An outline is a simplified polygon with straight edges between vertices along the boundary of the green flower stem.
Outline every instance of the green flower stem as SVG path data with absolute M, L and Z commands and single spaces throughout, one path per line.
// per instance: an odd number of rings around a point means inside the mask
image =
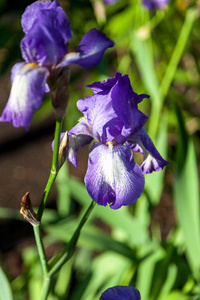
M 44 248 L 41 232 L 41 230 L 40 226 L 33 226 L 34 230 L 35 238 L 39 256 L 43 273 L 43 285 L 40 300 L 46 300 L 48 296 L 50 288 L 51 279 L 48 273 L 48 264 L 45 251 Z
M 37 217 L 40 222 L 42 217 L 46 204 L 46 203 L 52 187 L 54 183 L 58 172 L 57 168 L 58 162 L 58 157 L 60 141 L 60 135 L 62 128 L 62 120 L 61 118 L 57 118 L 56 121 L 55 133 L 54 138 L 54 148 L 52 161 L 52 165 L 50 175 L 45 189 L 43 195 L 38 212 Z
M 51 284 L 51 280 L 50 276 L 46 276 L 45 278 L 44 276 L 44 280 L 41 294 L 40 299 L 41 300 L 47 300 L 48 298 L 49 293 Z
M 41 232 L 41 227 L 39 226 L 33 226 L 34 230 L 34 233 L 37 247 L 39 256 L 40 258 L 41 265 L 42 267 L 43 275 L 46 276 L 48 275 L 48 265 L 46 256 L 43 243 Z
M 77 241 L 79 237 L 81 230 L 83 226 L 89 217 L 96 203 L 93 200 L 82 218 L 78 226 L 70 240 L 67 245 L 64 252 L 58 260 L 56 260 L 55 264 L 52 266 L 49 272 L 49 276 L 53 276 L 56 272 L 58 272 L 63 265 L 71 258 L 75 250 Z

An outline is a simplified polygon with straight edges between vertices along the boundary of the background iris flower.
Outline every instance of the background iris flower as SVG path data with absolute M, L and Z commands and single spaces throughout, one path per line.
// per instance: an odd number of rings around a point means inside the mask
M 78 109 L 83 113 L 84 117 L 80 119 L 78 124 L 69 131 L 69 142 L 68 159 L 76 166 L 77 162 L 76 157 L 76 151 L 93 140 L 96 140 L 93 144 L 90 151 L 88 163 L 88 168 L 85 177 L 85 184 L 90 197 L 98 204 L 105 206 L 109 203 L 111 208 L 117 209 L 124 205 L 129 205 L 135 202 L 140 196 L 144 188 L 144 174 L 163 169 L 167 163 L 159 154 L 150 138 L 143 127 L 148 118 L 138 108 L 138 103 L 149 96 L 144 94 L 140 95 L 136 94 L 132 89 L 128 76 L 117 73 L 114 77 L 106 81 L 94 83 L 88 86 L 94 91 L 94 95 L 82 99 L 77 102 Z M 134 160 L 132 150 L 143 153 L 143 162 L 140 167 Z
M 25 61 L 14 65 L 11 77 L 12 87 L 9 99 L 7 104 L 0 119 L 3 122 L 12 122 L 14 127 L 24 126 L 28 130 L 32 116 L 36 109 L 40 109 L 45 93 L 54 88 L 55 83 L 61 75 L 62 77 L 62 86 L 66 86 L 62 97 L 64 103 L 55 103 L 52 98 L 53 106 L 57 108 L 58 115 L 63 116 L 66 109 L 68 97 L 68 90 L 69 72 L 64 72 L 63 69 L 71 64 L 77 64 L 85 68 L 93 67 L 98 64 L 107 48 L 113 46 L 113 42 L 102 33 L 95 29 L 93 29 L 86 33 L 80 43 L 76 52 L 68 53 L 67 43 L 72 37 L 72 32 L 69 23 L 69 19 L 57 1 L 37 1 L 26 8 L 21 21 L 25 35 L 21 42 L 21 47 L 22 55 Z M 59 112 L 59 106 L 63 107 Z
M 114 287 L 108 288 L 107 290 L 103 292 L 100 298 L 100 300 L 141 300 L 139 291 L 131 286 L 116 286 Z
M 166 6 L 170 0 L 143 0 L 143 5 L 147 8 L 151 10 L 158 8 L 162 8 Z

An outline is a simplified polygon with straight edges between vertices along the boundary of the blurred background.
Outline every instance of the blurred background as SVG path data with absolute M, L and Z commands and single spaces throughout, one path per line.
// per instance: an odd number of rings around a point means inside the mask
M 62 269 L 54 281 L 49 299 L 99 299 L 100 292 L 113 285 L 132 285 L 139 289 L 143 300 L 175 300 L 200 299 L 200 237 L 199 194 L 200 132 L 199 127 L 200 105 L 200 26 L 199 22 L 200 2 L 193 0 L 171 0 L 165 8 L 150 11 L 142 5 L 141 0 L 119 0 L 109 6 L 101 0 L 61 0 L 61 5 L 69 17 L 74 38 L 69 42 L 69 51 L 75 50 L 84 34 L 93 27 L 102 31 L 115 42 L 115 46 L 107 50 L 101 62 L 96 68 L 85 70 L 77 66 L 71 66 L 70 99 L 63 129 L 68 130 L 77 123 L 80 113 L 76 107 L 77 100 L 93 93 L 85 85 L 112 77 L 117 71 L 129 75 L 134 91 L 139 94 L 145 93 L 150 95 L 150 99 L 145 99 L 138 108 L 148 116 L 147 130 L 163 158 L 171 163 L 162 171 L 145 176 L 145 189 L 140 199 L 130 207 L 124 207 L 116 211 L 107 208 L 96 206 L 80 237 L 76 254 Z M 47 94 L 42 108 L 35 113 L 29 132 L 22 128 L 13 128 L 10 123 L 0 123 L 0 279 L 5 295 L 0 290 L 0 299 L 38 299 L 41 285 L 41 271 L 31 225 L 24 221 L 19 213 L 21 198 L 28 190 L 34 207 L 38 207 L 50 172 L 52 155 L 51 144 L 54 134 L 55 118 L 49 96 Z M 58 176 L 56 184 L 51 192 L 43 220 L 43 234 L 48 258 L 52 257 L 69 239 L 91 200 L 84 187 L 83 181 L 87 166 L 89 147 L 85 147 L 78 152 L 78 168 L 65 162 Z M 34 1 L 25 0 L 0 0 L 0 112 L 2 113 L 9 96 L 11 67 L 21 59 L 20 42 L 23 37 L 20 19 L 26 7 Z

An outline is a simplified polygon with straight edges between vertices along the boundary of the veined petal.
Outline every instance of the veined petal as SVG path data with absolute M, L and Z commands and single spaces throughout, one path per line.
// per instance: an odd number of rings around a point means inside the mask
M 72 135 L 72 131 L 78 124 L 68 132 L 67 139 L 67 146 L 66 144 L 67 154 L 68 159 L 76 168 L 77 166 L 77 159 L 76 152 L 81 148 L 86 145 L 90 143 L 93 139 L 92 137 L 86 134 L 82 134 Z M 65 135 L 65 133 L 61 133 L 60 138 L 60 145 Z M 54 150 L 54 140 L 52 143 L 52 150 Z M 77 129 L 77 131 L 81 131 L 79 130 Z M 75 128 L 74 133 L 76 130 Z
M 69 142 L 68 156 L 68 160 L 76 167 L 77 167 L 77 158 L 76 153 L 79 149 L 88 144 L 92 142 L 91 141 L 94 139 L 92 137 L 87 135 L 80 134 L 78 135 L 70 135 L 68 136 Z
M 90 68 L 96 66 L 100 61 L 106 49 L 110 47 L 113 47 L 114 43 L 108 38 L 107 39 L 106 35 L 94 28 L 87 32 L 82 39 L 76 52 L 66 54 L 64 58 L 58 66 L 58 67 L 62 67 L 67 66 L 73 64 L 77 64 L 84 68 Z
M 93 139 L 91 128 L 84 118 L 80 118 L 79 121 L 79 123 L 74 126 L 68 133 L 68 159 L 76 168 L 77 166 L 77 159 L 76 152 L 81 148 L 86 145 L 90 143 Z M 63 138 L 64 134 L 63 132 L 61 135 L 61 139 Z M 53 149 L 53 144 L 52 147 Z
M 105 291 L 102 294 L 99 300 L 139 300 L 141 299 L 139 291 L 131 286 L 115 286 L 110 288 L 109 288 Z
M 101 140 L 104 144 L 108 141 L 114 141 L 118 143 L 124 143 L 130 135 L 142 128 L 148 118 L 142 112 L 138 110 L 137 105 L 141 98 L 132 89 L 129 79 L 127 75 L 124 76 L 117 72 L 113 78 L 102 82 L 97 82 L 88 86 L 96 93 L 84 99 L 80 99 L 77 103 L 77 107 L 84 115 L 89 124 L 92 126 L 93 134 L 97 141 Z
M 67 16 L 57 1 L 36 1 L 31 5 L 27 7 L 22 17 L 22 24 L 25 35 L 21 42 L 22 55 L 26 62 L 31 62 L 39 64 L 41 66 L 53 65 L 54 67 L 64 56 L 68 50 L 67 46 L 67 42 L 71 39 L 72 35 L 71 29 L 69 24 L 69 20 Z
M 13 82 L 11 92 L 6 106 L 0 119 L 1 122 L 11 122 L 14 127 L 26 126 L 25 127 L 27 131 L 34 111 L 40 108 L 45 92 L 46 81 L 50 71 L 43 67 L 39 67 L 35 64 L 23 64 L 21 69 L 16 64 L 13 68 L 13 72 L 12 77 Z
M 23 59 L 27 62 L 31 62 L 36 63 L 41 66 L 55 66 L 64 56 L 68 49 L 62 37 L 62 35 L 53 28 L 48 28 L 45 24 L 41 24 L 33 26 L 33 27 L 29 32 L 22 40 L 20 45 L 21 47 Z
M 112 146 L 111 144 L 107 145 L 98 143 L 94 143 L 90 152 L 87 172 L 85 178 L 85 182 L 87 190 L 91 198 L 97 203 L 104 206 L 110 204 L 111 209 L 117 209 L 124 205 L 129 205 L 135 202 L 140 196 L 144 188 L 144 177 L 140 168 L 134 161 L 131 149 L 123 145 Z
M 92 132 L 92 128 L 83 116 L 82 118 L 80 118 L 78 123 L 72 128 L 69 131 L 69 135 L 76 135 L 81 134 L 91 136 L 93 138 Z
M 128 140 L 127 145 L 128 146 L 134 151 L 138 151 L 143 154 L 143 162 L 141 166 L 141 168 L 144 174 L 151 173 L 154 171 L 158 171 L 161 170 L 169 163 L 163 159 L 155 147 L 151 139 L 143 127 L 141 130 L 140 130 L 135 134 Z
M 48 28 L 57 31 L 57 33 L 61 34 L 63 38 L 65 43 L 67 43 L 72 37 L 72 32 L 69 24 L 69 20 L 68 17 L 58 2 L 59 1 L 36 1 L 27 7 L 22 17 L 21 23 L 25 34 L 28 34 L 35 24 L 37 26 L 42 23 Z

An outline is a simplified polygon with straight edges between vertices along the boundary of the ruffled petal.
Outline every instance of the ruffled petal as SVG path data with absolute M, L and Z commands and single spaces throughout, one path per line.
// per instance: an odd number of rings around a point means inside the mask
M 76 52 L 66 54 L 64 58 L 61 62 L 58 67 L 64 67 L 73 64 L 77 64 L 84 68 L 90 68 L 96 66 L 100 61 L 106 49 L 110 47 L 113 47 L 114 43 L 108 38 L 107 39 L 106 35 L 94 28 L 87 32 L 82 39 Z
M 69 135 L 76 135 L 81 134 L 91 136 L 93 138 L 92 132 L 92 128 L 91 127 L 84 117 L 82 117 L 81 119 L 80 117 L 78 124 L 77 124 L 72 128 L 69 130 Z
M 139 291 L 131 286 L 116 286 L 114 287 L 108 288 L 107 290 L 102 293 L 99 300 L 139 300 L 141 299 Z
M 22 52 L 22 56 L 26 62 L 36 63 L 41 66 L 55 66 L 64 56 L 68 49 L 61 35 L 55 30 L 51 28 L 47 28 L 45 24 L 39 24 L 38 26 L 34 26 L 30 31 L 22 40 L 20 45 Z
M 94 95 L 81 99 L 77 103 L 77 107 L 84 115 L 89 124 L 92 126 L 93 134 L 96 140 L 105 143 L 113 140 L 117 143 L 124 143 L 130 135 L 142 128 L 149 118 L 137 109 L 137 104 L 141 99 L 138 100 L 139 95 L 133 92 L 129 79 L 127 75 L 124 76 L 117 72 L 114 78 L 98 83 L 94 83 L 88 86 L 96 93 Z
M 111 209 L 117 209 L 124 205 L 129 205 L 135 202 L 140 196 L 144 188 L 144 177 L 140 168 L 134 161 L 131 149 L 123 145 L 112 146 L 111 144 L 106 145 L 98 143 L 94 143 L 90 152 L 87 172 L 85 178 L 85 182 L 87 190 L 91 198 L 97 203 L 104 206 L 110 204 Z
M 145 130 L 146 129 L 141 129 L 134 135 L 131 138 L 126 144 L 134 151 L 138 151 L 144 155 L 143 160 L 143 164 L 142 162 L 141 168 L 144 174 L 151 173 L 154 171 L 158 171 L 161 170 L 169 163 L 163 159 L 155 147 L 151 139 Z
M 50 2 L 52 1 L 36 1 L 27 7 L 22 17 L 21 23 L 25 34 L 28 34 L 32 28 L 32 27 L 40 25 L 41 23 L 46 25 L 47 28 L 56 30 L 63 38 L 65 43 L 67 43 L 72 37 L 72 32 L 70 26 L 68 17 L 58 2 L 56 1 Z
M 25 127 L 27 131 L 31 120 L 32 116 L 35 110 L 39 109 L 42 103 L 45 92 L 46 82 L 49 72 L 46 68 L 38 66 L 34 64 L 21 64 L 22 68 L 19 68 L 19 64 L 13 67 L 12 78 L 13 82 L 11 92 L 6 106 L 0 119 L 1 122 L 11 122 L 14 127 L 26 126 Z
M 69 25 L 69 19 L 60 6 L 57 1 L 52 2 L 48 1 L 38 1 L 27 7 L 27 8 L 22 17 L 22 24 L 24 31 L 26 34 L 21 43 L 22 56 L 26 62 L 33 62 L 38 64 L 41 66 L 53 65 L 54 67 L 64 56 L 68 50 L 67 46 L 67 42 L 71 39 L 72 35 L 71 29 Z

